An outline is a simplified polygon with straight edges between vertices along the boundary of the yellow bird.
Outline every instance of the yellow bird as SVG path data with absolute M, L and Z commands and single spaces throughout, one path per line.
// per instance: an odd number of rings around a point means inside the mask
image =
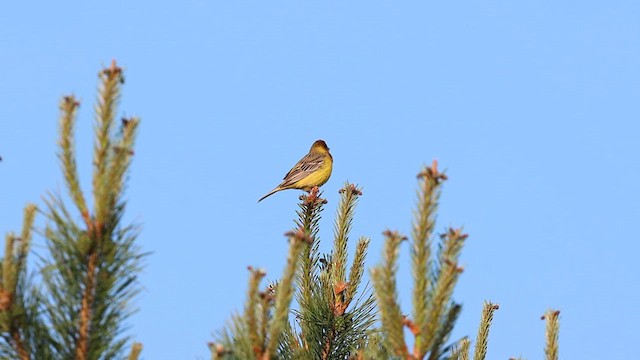
M 299 189 L 309 191 L 316 186 L 320 186 L 327 182 L 331 175 L 332 171 L 333 159 L 324 140 L 317 140 L 312 145 L 308 154 L 298 161 L 294 167 L 286 174 L 281 184 L 258 200 L 258 202 L 279 191 L 289 189 Z

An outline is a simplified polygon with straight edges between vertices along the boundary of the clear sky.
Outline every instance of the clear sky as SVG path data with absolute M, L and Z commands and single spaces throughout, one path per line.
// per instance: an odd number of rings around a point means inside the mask
M 18 229 L 26 202 L 41 204 L 45 191 L 65 189 L 55 156 L 59 97 L 72 92 L 82 100 L 77 131 L 81 177 L 86 188 L 90 179 L 93 104 L 99 69 L 115 58 L 126 70 L 121 114 L 143 118 L 128 190 L 127 220 L 143 224 L 139 244 L 152 254 L 140 279 L 144 290 L 136 303 L 141 310 L 131 318 L 129 334 L 144 344 L 144 359 L 204 359 L 209 356 L 206 344 L 234 310 L 241 309 L 248 277 L 247 264 L 266 268 L 272 281 L 280 277 L 288 244 L 282 234 L 293 226 L 298 191 L 281 192 L 256 205 L 257 199 L 275 186 L 315 139 L 326 139 L 336 160 L 332 178 L 323 188 L 329 202 L 321 224 L 322 250 L 329 250 L 339 189 L 346 179 L 364 186 L 353 229 L 353 240 L 362 234 L 372 238 L 368 268 L 379 262 L 383 229 L 392 228 L 409 234 L 416 187 L 415 173 L 436 158 L 451 178 L 444 187 L 437 228 L 462 225 L 470 235 L 461 259 L 465 269 L 454 297 L 465 305 L 454 335 L 475 335 L 484 298 L 500 303 L 490 335 L 488 359 L 543 358 L 544 324 L 540 317 L 548 307 L 561 309 L 560 355 L 565 359 L 631 359 L 640 340 L 640 293 L 637 226 L 640 219 L 639 161 L 640 105 L 640 3 L 636 1 L 328 1 L 320 2 L 202 1 L 4 2 L 0 5 L 0 156 L 0 233 Z M 401 261 L 403 311 L 410 312 L 409 253 L 404 244 Z M 42 238 L 37 238 L 35 251 L 42 251 Z

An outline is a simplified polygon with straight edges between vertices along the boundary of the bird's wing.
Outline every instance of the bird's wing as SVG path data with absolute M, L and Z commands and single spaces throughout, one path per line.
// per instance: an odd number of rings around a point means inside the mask
M 294 184 L 320 168 L 324 161 L 325 156 L 322 154 L 317 154 L 309 153 L 302 158 L 285 176 L 283 181 L 280 185 L 280 187 L 286 187 Z

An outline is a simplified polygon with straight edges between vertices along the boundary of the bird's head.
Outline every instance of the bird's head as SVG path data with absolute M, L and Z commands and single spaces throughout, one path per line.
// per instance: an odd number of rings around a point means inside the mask
M 316 140 L 311 147 L 310 152 L 324 153 L 328 153 L 329 151 L 329 149 L 327 145 L 324 140 Z

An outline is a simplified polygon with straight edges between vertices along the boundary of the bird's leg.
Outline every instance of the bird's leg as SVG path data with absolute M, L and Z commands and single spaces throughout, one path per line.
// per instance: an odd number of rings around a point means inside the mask
M 310 200 L 315 201 L 318 197 L 319 190 L 318 186 L 315 186 L 310 190 L 309 195 Z

